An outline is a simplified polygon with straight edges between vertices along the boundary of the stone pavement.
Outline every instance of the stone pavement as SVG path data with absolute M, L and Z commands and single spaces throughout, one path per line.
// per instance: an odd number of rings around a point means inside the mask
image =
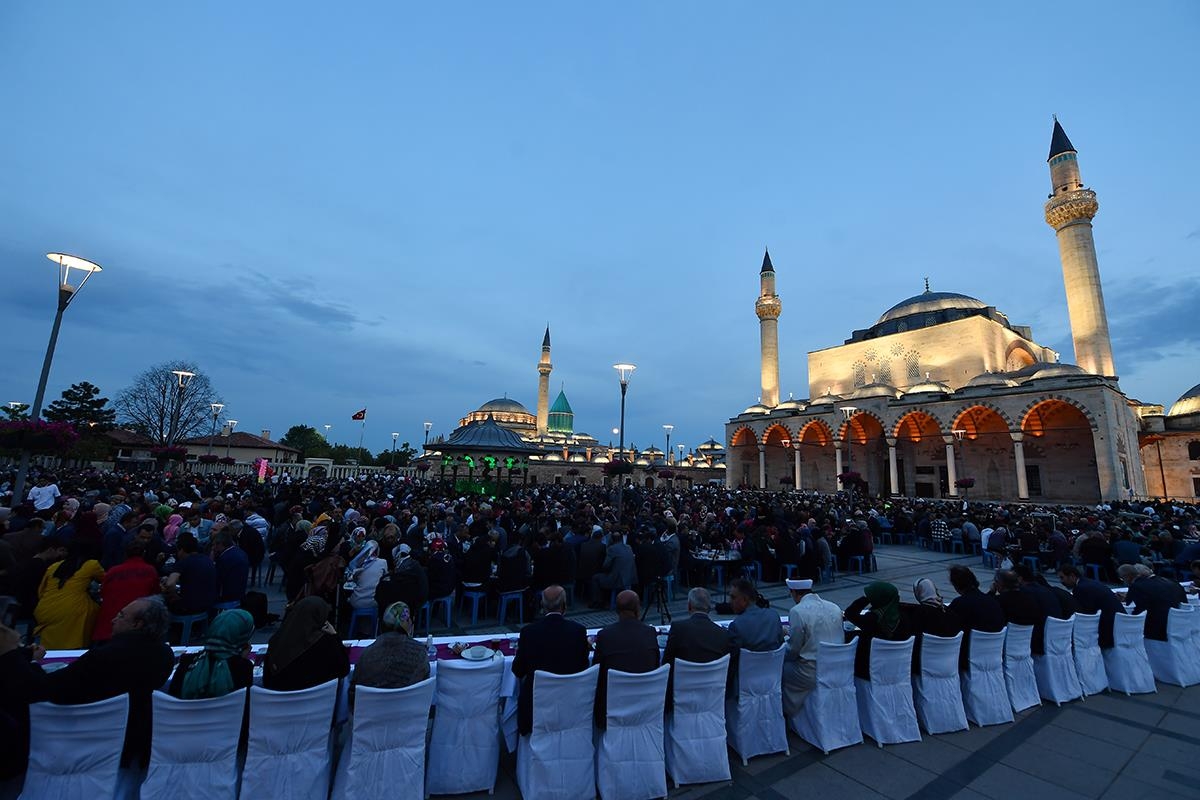
M 921 742 L 879 748 L 870 742 L 823 755 L 789 732 L 790 755 L 760 756 L 744 767 L 731 751 L 732 782 L 671 788 L 670 798 L 711 798 L 715 800 L 780 800 L 790 798 L 957 800 L 984 798 L 1024 800 L 1094 798 L 1137 800 L 1200 798 L 1200 687 L 1181 688 L 1160 684 L 1156 694 L 1129 697 L 1103 694 L 1057 708 L 1049 704 L 1019 714 L 1015 723 L 922 738 Z M 991 571 L 982 567 L 978 557 L 934 553 L 911 546 L 877 546 L 878 572 L 865 576 L 839 574 L 833 582 L 817 585 L 820 595 L 844 607 L 873 579 L 896 583 L 903 599 L 911 601 L 911 585 L 920 577 L 932 578 L 946 599 L 954 598 L 946 568 L 955 563 L 971 565 L 985 588 L 990 585 Z M 495 798 L 517 798 L 513 755 L 503 755 Z M 578 604 L 570 616 L 588 627 L 599 627 L 615 620 L 614 612 L 592 612 Z M 472 628 L 434 629 L 434 635 L 515 631 L 518 625 L 499 626 L 494 619 Z M 784 586 L 767 583 L 759 589 L 783 615 L 791 605 Z M 683 591 L 669 606 L 672 615 L 686 614 Z M 283 604 L 276 590 L 271 590 L 273 611 Z M 271 631 L 260 631 L 256 639 L 265 641 Z M 646 622 L 661 623 L 652 610 Z

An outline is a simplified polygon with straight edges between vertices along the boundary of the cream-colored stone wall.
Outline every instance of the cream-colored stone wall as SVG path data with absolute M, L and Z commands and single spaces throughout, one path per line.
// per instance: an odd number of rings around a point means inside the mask
M 1200 460 L 1192 460 L 1189 456 L 1189 442 L 1200 442 L 1200 431 L 1168 431 L 1151 437 L 1141 448 L 1141 457 L 1144 469 L 1145 495 L 1149 497 L 1161 497 L 1192 502 L 1200 500 L 1200 493 L 1196 492 L 1194 480 L 1200 478 Z

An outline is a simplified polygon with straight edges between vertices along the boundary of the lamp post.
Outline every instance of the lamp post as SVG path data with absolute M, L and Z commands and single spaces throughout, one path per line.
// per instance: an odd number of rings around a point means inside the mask
M 394 466 L 395 462 L 395 457 L 397 441 L 399 434 L 398 432 L 391 432 L 392 444 L 392 450 L 390 460 L 390 464 Z
M 230 454 L 230 447 L 232 434 L 238 422 L 236 419 L 228 419 L 227 423 L 229 430 L 227 441 L 226 458 L 229 458 Z
M 212 412 L 212 424 L 210 432 L 210 438 L 207 450 L 208 455 L 212 455 L 213 445 L 213 440 L 215 437 L 215 429 L 218 418 L 221 411 L 224 407 L 223 403 L 213 403 L 209 404 Z
M 183 397 L 187 386 L 196 373 L 185 370 L 172 370 L 171 373 L 177 377 L 177 396 L 174 410 L 171 416 L 167 433 L 167 447 L 174 446 L 179 434 L 179 426 L 182 414 Z
M 848 461 L 844 472 L 848 473 L 852 471 L 852 463 L 853 459 L 852 450 L 852 441 L 850 419 L 857 413 L 859 409 L 853 406 L 844 406 L 839 408 L 845 418 L 846 430 L 847 455 Z M 849 490 L 850 504 L 852 509 L 854 497 L 852 485 Z M 842 488 L 846 488 L 844 482 Z
M 629 363 L 617 363 L 612 366 L 618 373 L 620 385 L 621 398 L 620 403 L 619 446 L 619 450 L 623 461 L 624 441 L 625 408 L 627 388 L 630 377 L 637 367 Z M 618 475 L 618 525 L 623 513 L 624 475 Z
M 64 312 L 93 273 L 103 271 L 99 265 L 76 256 L 60 253 L 47 253 L 47 258 L 58 265 L 58 298 L 57 307 L 33 405 L 28 419 L 35 421 L 40 418 L 46 387 Z M 13 486 L 13 507 L 21 503 L 28 472 L 31 452 L 23 447 L 16 479 Z
M 956 462 L 962 462 L 961 451 L 961 446 L 967 432 L 965 429 L 952 429 L 951 433 L 954 437 L 956 441 L 956 445 L 954 453 Z M 955 485 L 958 481 L 956 480 L 966 476 L 956 475 Z M 953 487 L 955 496 L 957 493 L 957 485 Z M 957 469 L 954 471 L 957 473 Z
M 663 424 L 663 428 L 666 434 L 666 442 L 665 457 L 669 467 L 671 460 L 671 450 L 670 439 L 674 426 L 670 424 Z
M 682 464 L 686 448 L 685 444 L 680 443 L 676 445 L 679 455 L 676 464 L 678 465 Z
M 329 433 L 331 429 L 332 425 L 326 423 L 323 427 L 325 431 L 325 438 L 328 443 L 329 440 Z
M 424 444 L 425 448 L 427 448 L 429 436 L 431 430 L 434 424 L 430 421 L 426 421 L 423 423 L 424 433 Z

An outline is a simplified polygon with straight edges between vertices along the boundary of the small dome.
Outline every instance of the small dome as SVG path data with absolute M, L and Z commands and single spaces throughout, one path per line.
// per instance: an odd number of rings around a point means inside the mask
M 1058 377 L 1070 377 L 1090 374 L 1080 367 L 1070 364 L 1047 362 L 1037 362 L 1011 374 L 1014 378 L 1024 381 Z
M 1182 395 L 1171 407 L 1168 416 L 1181 416 L 1191 414 L 1200 413 L 1200 384 L 1197 384 Z
M 775 411 L 801 411 L 804 407 L 803 402 L 790 398 L 776 406 Z
M 756 403 L 743 411 L 742 414 L 766 414 L 770 413 L 770 409 L 760 403 Z
M 966 295 L 950 292 L 933 292 L 928 290 L 920 294 L 906 299 L 887 310 L 879 319 L 876 324 L 915 314 L 924 313 L 948 309 L 985 309 L 988 305 L 977 299 Z
M 715 452 L 724 451 L 724 446 L 719 442 L 712 438 L 697 447 L 697 451 L 706 452 Z
M 1012 387 L 1018 384 L 1009 378 L 1003 373 L 985 372 L 971 379 L 967 384 L 968 387 L 1001 386 L 999 387 Z
M 496 398 L 482 405 L 478 410 L 480 412 L 498 412 L 511 413 L 530 414 L 527 408 L 517 401 L 506 398 Z
M 844 400 L 843 396 L 832 394 L 828 388 L 825 393 L 817 397 L 810 400 L 808 404 L 809 411 L 815 406 L 831 405 Z
M 900 393 L 896 387 L 881 383 L 870 383 L 861 387 L 852 394 L 852 398 L 857 399 L 875 397 L 890 397 L 894 399 L 898 397 Z
M 950 394 L 954 391 L 948 385 L 939 381 L 929 380 L 927 376 L 927 380 L 911 387 L 904 392 L 905 396 L 920 394 Z

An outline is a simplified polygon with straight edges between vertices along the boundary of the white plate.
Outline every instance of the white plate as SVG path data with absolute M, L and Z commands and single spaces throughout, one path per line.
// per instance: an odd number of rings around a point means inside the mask
M 471 661 L 481 661 L 489 659 L 494 656 L 495 651 L 489 648 L 482 646 L 473 646 L 462 651 L 461 656 L 465 659 Z

